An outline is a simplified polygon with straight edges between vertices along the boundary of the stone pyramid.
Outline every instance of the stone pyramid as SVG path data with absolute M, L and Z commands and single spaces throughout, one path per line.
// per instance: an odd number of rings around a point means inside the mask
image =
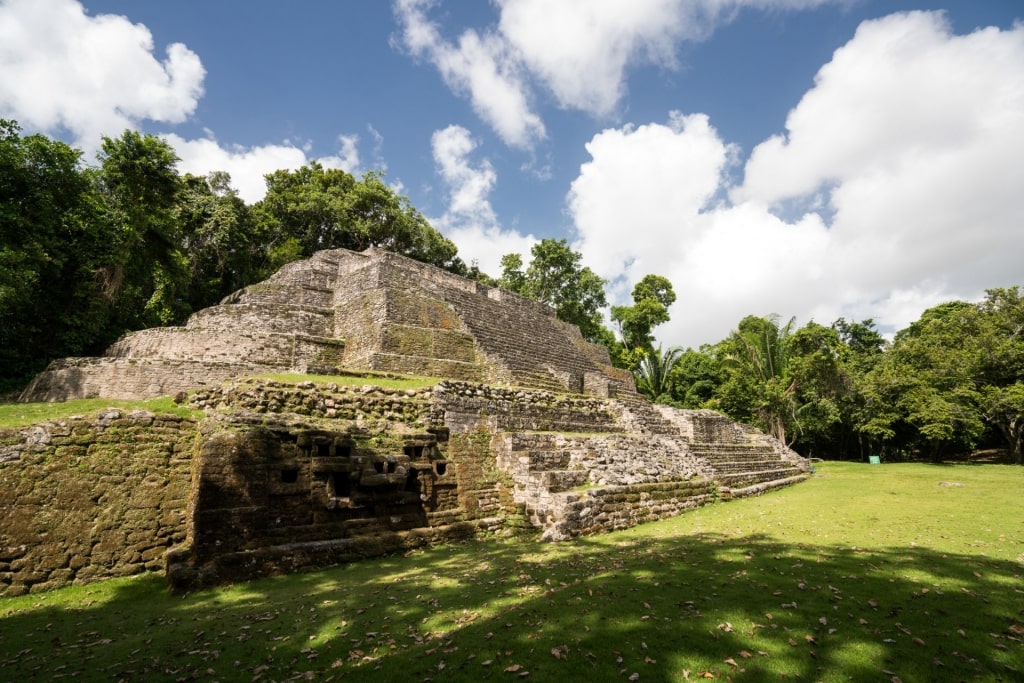
M 606 397 L 636 393 L 630 373 L 612 368 L 606 348 L 584 341 L 577 327 L 558 320 L 550 307 L 381 249 L 373 248 L 364 251 L 326 250 L 287 265 L 265 281 L 237 291 L 215 306 L 194 313 L 184 326 L 146 329 L 123 336 L 99 358 L 69 358 L 54 362 L 21 394 L 22 401 L 53 401 L 88 397 L 141 399 L 215 385 L 245 375 L 270 372 L 327 373 L 345 370 L 395 371 L 451 379 L 511 385 Z

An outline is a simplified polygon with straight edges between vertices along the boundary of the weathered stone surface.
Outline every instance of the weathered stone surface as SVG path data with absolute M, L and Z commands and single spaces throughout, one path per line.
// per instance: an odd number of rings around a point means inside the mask
M 0 595 L 13 595 L 50 589 L 71 583 L 143 571 L 154 558 L 159 569 L 166 548 L 184 538 L 190 476 L 190 460 L 146 457 L 154 446 L 165 451 L 178 446 L 188 451 L 195 438 L 195 423 L 187 420 L 172 423 L 177 428 L 155 431 L 153 414 L 139 411 L 122 418 L 117 411 L 107 411 L 91 419 L 78 418 L 0 432 L 0 441 L 19 452 L 18 459 L 0 463 L 0 561 L 10 562 L 12 571 L 0 575 Z

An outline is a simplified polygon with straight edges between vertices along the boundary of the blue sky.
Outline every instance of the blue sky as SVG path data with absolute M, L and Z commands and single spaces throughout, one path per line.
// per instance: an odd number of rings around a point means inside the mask
M 377 170 L 460 247 L 460 256 L 496 276 L 501 254 L 527 251 L 539 237 L 566 237 L 603 278 L 615 301 L 626 301 L 632 284 L 648 272 L 669 276 L 679 296 L 670 323 L 656 331 L 665 344 L 697 345 L 721 340 L 745 314 L 796 316 L 799 322 L 873 318 L 887 331 L 902 328 L 929 306 L 952 298 L 977 299 L 986 288 L 1024 283 L 1024 8 L 1018 0 L 907 2 L 896 0 L 403 0 L 364 2 L 0 0 L 0 115 L 78 146 L 92 159 L 103 135 L 117 136 L 126 126 L 166 137 L 178 151 L 183 172 L 229 171 L 246 200 L 259 199 L 264 173 L 317 160 L 355 173 Z

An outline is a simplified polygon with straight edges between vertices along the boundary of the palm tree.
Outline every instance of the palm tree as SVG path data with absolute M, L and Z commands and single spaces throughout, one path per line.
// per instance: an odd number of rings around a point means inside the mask
M 724 367 L 752 381 L 749 387 L 754 394 L 750 397 L 759 419 L 770 434 L 786 444 L 787 423 L 795 424 L 797 407 L 796 395 L 796 381 L 790 371 L 790 355 L 789 340 L 796 320 L 792 317 L 785 325 L 779 326 L 778 315 L 763 317 L 747 316 L 726 341 L 728 350 L 723 359 Z
M 681 347 L 673 346 L 663 352 L 660 344 L 657 350 L 648 350 L 640 361 L 635 373 L 637 389 L 653 400 L 657 400 L 661 396 L 669 393 L 670 387 L 669 377 L 672 369 L 683 355 L 684 351 Z

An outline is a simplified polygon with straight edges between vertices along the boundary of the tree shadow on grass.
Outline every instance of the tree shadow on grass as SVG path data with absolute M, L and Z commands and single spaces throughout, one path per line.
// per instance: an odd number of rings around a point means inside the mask
M 169 596 L 157 576 L 119 584 L 112 599 L 70 610 L 44 606 L 13 612 L 0 599 L 0 680 L 47 680 L 75 674 L 73 680 L 133 681 L 242 680 L 474 681 L 525 678 L 531 681 L 602 681 L 765 680 L 848 681 L 1021 680 L 1024 675 L 1024 600 L 1019 563 L 912 548 L 861 549 L 817 544 L 783 543 L 767 536 L 726 537 L 712 534 L 667 536 L 631 533 L 552 544 L 487 540 L 419 551 L 311 573 L 271 579 L 179 597 Z

